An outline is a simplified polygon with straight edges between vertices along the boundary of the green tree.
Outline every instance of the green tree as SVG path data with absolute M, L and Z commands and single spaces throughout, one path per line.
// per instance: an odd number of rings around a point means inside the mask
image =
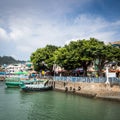
M 114 61 L 117 62 L 120 60 L 120 49 L 112 46 L 110 45 L 105 45 L 104 42 L 100 41 L 98 41 L 98 40 L 94 38 L 90 38 L 90 42 L 89 40 L 90 43 L 91 55 L 93 59 L 95 67 L 97 68 L 96 70 L 98 71 L 98 75 L 102 76 L 100 75 L 102 75 L 102 70 L 105 66 L 106 64 L 110 64 L 109 63 Z
M 74 41 L 70 42 L 70 44 L 69 45 L 65 45 L 64 47 L 59 49 L 59 50 L 55 52 L 56 54 L 56 60 L 57 64 L 61 65 L 63 67 L 68 70 L 74 69 L 82 66 L 84 70 L 84 74 L 86 77 L 87 73 L 87 68 L 88 66 L 91 62 L 93 58 L 90 55 L 89 41 L 87 40 L 77 40 L 79 41 Z
M 78 59 L 76 55 L 78 53 L 73 53 L 75 52 L 67 48 L 67 46 L 66 46 L 64 47 L 63 47 L 57 50 L 54 55 L 55 57 L 55 63 L 67 70 L 71 70 L 77 67 L 79 63 L 78 63 L 77 59 Z
M 68 70 L 74 69 L 79 67 L 83 67 L 84 72 L 84 76 L 87 76 L 87 69 L 90 64 L 93 63 L 96 67 L 99 74 L 100 76 L 102 73 L 102 69 L 104 68 L 105 64 L 114 61 L 119 61 L 120 57 L 119 48 L 115 48 L 110 45 L 105 45 L 104 42 L 98 40 L 94 38 L 90 38 L 89 40 L 84 40 L 86 39 L 81 40 L 73 41 L 69 43 L 70 44 L 64 46 L 64 47 L 59 49 L 59 50 L 55 52 L 56 63 Z
M 57 51 L 58 47 L 53 45 L 47 45 L 46 47 L 37 49 L 35 52 L 33 52 L 30 58 L 31 58 L 31 60 L 33 63 L 35 70 L 39 71 L 41 69 L 45 69 L 43 70 L 48 69 L 52 69 L 53 63 L 54 63 L 54 59 L 53 54 L 55 51 L 56 49 Z
M 106 47 L 104 43 L 104 42 L 98 40 L 94 38 L 90 38 L 89 43 L 89 49 L 90 55 L 92 59 L 93 64 L 94 62 L 95 67 L 99 74 L 101 74 L 103 68 L 105 64 L 105 62 L 107 58 L 107 56 L 105 56 L 105 51 L 104 51 Z
M 84 76 L 87 76 L 87 69 L 90 64 L 93 63 L 96 67 L 99 74 L 100 76 L 106 63 L 113 62 L 111 61 L 119 62 L 120 58 L 120 49 L 118 48 L 116 48 L 110 45 L 105 45 L 104 42 L 98 40 L 94 38 L 90 38 L 89 40 L 85 40 L 85 39 L 82 40 L 72 41 L 67 45 L 66 45 L 63 47 L 57 47 L 52 45 L 48 45 L 44 48 L 40 48 L 33 52 L 31 56 L 31 60 L 33 63 L 35 69 L 38 70 L 43 69 L 43 66 L 46 64 L 49 69 L 52 70 L 53 64 L 55 63 L 62 67 L 63 67 L 67 70 L 72 70 L 79 67 L 83 67 L 84 72 Z

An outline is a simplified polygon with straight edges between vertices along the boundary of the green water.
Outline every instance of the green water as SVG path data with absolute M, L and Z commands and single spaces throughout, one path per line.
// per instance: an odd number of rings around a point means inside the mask
M 45 92 L 27 93 L 22 92 L 20 89 L 15 88 L 6 88 L 3 82 L 0 82 L 0 120 L 120 120 L 120 103 L 107 101 L 91 99 L 73 95 L 58 92 L 52 91 Z

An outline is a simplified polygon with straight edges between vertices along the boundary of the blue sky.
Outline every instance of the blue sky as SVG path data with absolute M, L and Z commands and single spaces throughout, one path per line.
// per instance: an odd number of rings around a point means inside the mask
M 72 40 L 83 39 L 89 39 L 91 36 L 105 42 L 106 43 L 120 40 L 120 0 L 0 0 L 0 56 L 12 56 L 16 59 L 23 60 L 28 60 L 32 52 L 33 52 L 38 48 L 44 47 L 48 44 L 56 45 L 59 46 L 63 46 L 68 43 Z

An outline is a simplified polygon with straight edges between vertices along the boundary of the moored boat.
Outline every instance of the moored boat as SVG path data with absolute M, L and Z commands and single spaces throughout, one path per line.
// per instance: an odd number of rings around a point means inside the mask
M 5 83 L 8 88 L 15 88 L 20 86 L 20 84 L 23 84 L 21 82 L 17 81 L 13 82 L 15 81 L 9 81 L 11 82 L 7 81 Z
M 5 83 L 7 87 L 16 87 L 14 88 L 19 87 L 20 83 L 21 85 L 20 78 L 18 77 L 8 77 L 5 79 Z
M 23 85 L 20 84 L 21 89 L 26 92 L 37 91 L 45 91 L 52 90 L 53 87 L 51 86 L 46 86 L 43 84 L 32 84 L 28 85 L 22 84 Z
M 22 80 L 18 77 L 10 77 L 5 79 L 5 83 L 7 87 L 20 87 L 20 85 L 24 83 L 25 84 L 32 84 L 36 82 L 43 82 L 43 80 L 33 80 L 35 79 L 27 80 Z
M 27 92 L 32 91 L 45 91 L 52 90 L 53 87 L 51 86 L 46 85 L 48 81 L 49 80 L 43 80 L 45 81 L 40 83 L 39 81 L 37 84 L 26 84 L 24 83 L 20 84 L 20 86 L 22 90 Z

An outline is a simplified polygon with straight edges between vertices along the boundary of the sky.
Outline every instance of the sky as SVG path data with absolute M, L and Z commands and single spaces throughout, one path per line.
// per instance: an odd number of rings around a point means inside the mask
M 88 39 L 93 37 L 101 41 L 108 42 L 112 42 L 120 40 L 120 0 L 0 0 L 0 56 L 11 56 L 18 60 L 29 60 L 31 54 L 38 48 L 43 48 L 48 44 L 50 45 L 63 46 L 73 40 L 77 40 Z

